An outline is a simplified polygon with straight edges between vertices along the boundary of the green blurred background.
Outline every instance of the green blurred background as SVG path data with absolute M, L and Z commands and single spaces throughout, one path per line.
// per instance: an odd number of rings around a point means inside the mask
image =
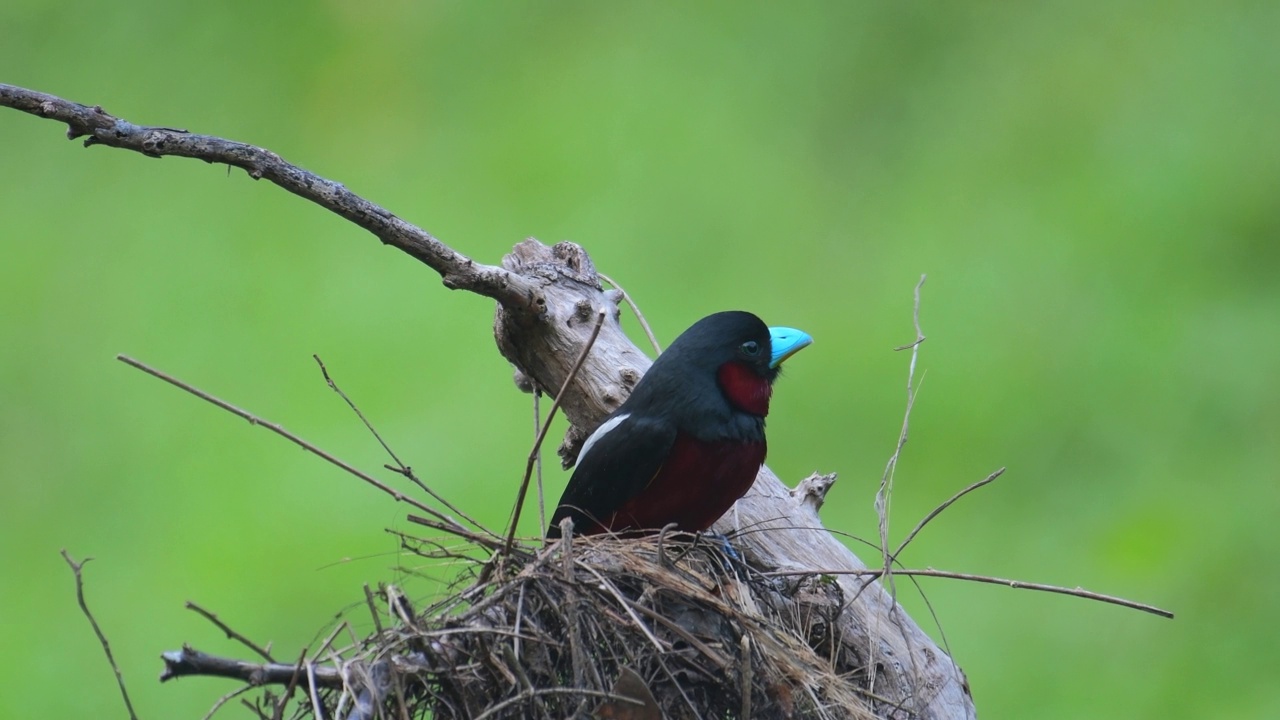
M 1083 600 L 933 579 L 924 585 L 984 717 L 1280 717 L 1277 539 L 1280 453 L 1280 202 L 1280 4 L 1272 2 L 663 4 L 396 2 L 121 4 L 11 0 L 0 6 L 0 80 L 95 104 L 134 122 L 187 128 L 263 145 L 376 201 L 481 261 L 494 262 L 524 236 L 579 242 L 638 299 L 663 342 L 709 311 L 738 307 L 811 332 L 817 344 L 790 362 L 770 416 L 771 466 L 791 483 L 815 469 L 842 474 L 823 512 L 830 527 L 874 537 L 873 492 L 902 420 L 907 357 L 891 348 L 911 340 L 911 287 L 924 272 L 922 389 L 897 481 L 893 535 L 899 538 L 938 501 L 1003 465 L 1007 475 L 938 518 L 907 552 L 906 563 L 1090 588 L 1172 608 L 1174 622 Z M 2 717 L 123 716 L 111 674 L 76 602 L 59 549 L 93 557 L 86 590 L 145 718 L 199 718 L 232 684 L 203 678 L 158 686 L 159 652 L 189 642 L 206 651 L 245 654 L 181 604 L 190 598 L 291 658 L 371 583 L 403 580 L 421 598 L 441 588 L 406 576 L 401 563 L 443 580 L 453 571 L 401 557 L 385 528 L 407 529 L 405 508 L 278 439 L 113 360 L 127 352 L 277 421 L 367 469 L 385 457 L 316 371 L 314 352 L 426 481 L 495 527 L 506 519 L 531 439 L 531 407 L 491 342 L 491 302 L 442 288 L 435 274 L 344 221 L 237 170 L 65 142 L 56 124 L 0 108 L 0 538 L 5 568 L 0 590 L 0 668 L 14 689 L 0 696 Z M 937 637 L 918 597 L 901 583 L 908 608 Z M 547 474 L 554 495 L 567 476 Z

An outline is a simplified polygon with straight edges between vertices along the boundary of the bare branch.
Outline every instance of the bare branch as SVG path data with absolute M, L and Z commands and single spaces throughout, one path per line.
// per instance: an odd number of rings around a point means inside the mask
M 282 426 L 259 417 L 176 378 L 125 355 L 118 355 L 117 359 L 150 375 L 162 380 L 244 419 L 253 425 L 262 427 L 286 439 L 384 492 L 399 501 L 430 514 L 440 522 L 430 526 L 470 539 L 476 539 L 486 545 L 488 540 L 468 530 L 450 517 L 427 505 L 400 492 L 344 461 L 287 430 Z
M 291 698 L 297 686 L 299 680 L 306 656 L 306 649 L 304 648 L 299 654 L 295 667 L 295 671 L 286 687 L 285 691 L 279 698 L 275 705 L 272 716 L 272 720 L 282 720 L 285 707 Z M 366 585 L 366 593 L 369 587 Z
M 597 275 L 604 281 L 608 283 L 616 289 L 622 294 L 622 298 L 628 305 L 636 316 L 638 322 L 645 333 L 654 351 L 656 356 L 662 353 L 661 347 L 657 339 L 645 317 L 637 304 L 629 293 L 625 289 L 609 276 L 601 272 L 597 272 Z
M 547 696 L 564 695 L 599 698 L 631 705 L 642 705 L 641 701 L 629 697 L 594 690 L 567 688 L 544 688 L 546 689 L 526 690 L 515 696 L 492 705 L 474 720 L 483 720 L 498 715 L 507 708 L 528 700 Z
M 269 662 L 276 662 L 268 650 L 261 647 L 244 636 L 231 628 L 217 617 L 217 615 L 205 609 L 193 602 L 188 601 L 185 606 L 189 609 L 204 617 L 225 633 L 228 638 L 236 640 Z
M 110 115 L 99 106 L 87 106 L 55 96 L 0 83 L 0 105 L 67 124 L 69 140 L 85 136 L 84 146 L 102 145 L 130 150 L 152 157 L 176 156 L 193 158 L 244 169 L 252 179 L 264 179 L 322 207 L 371 232 L 383 242 L 404 252 L 439 272 L 446 287 L 465 290 L 496 299 L 508 308 L 537 311 L 537 284 L 503 268 L 480 264 L 452 249 L 427 232 L 348 190 L 344 185 L 319 176 L 284 160 L 278 154 L 256 146 L 173 128 L 141 126 Z
M 375 634 L 381 634 L 383 630 L 380 617 L 376 605 L 373 592 L 366 582 L 363 586 L 366 602 L 371 614 L 371 618 L 374 625 Z
M 1002 467 L 985 478 L 970 485 L 961 490 L 935 508 L 922 519 L 900 544 L 891 557 L 896 560 L 907 546 L 928 523 L 965 495 L 992 482 L 1002 475 L 1006 469 Z
M 536 449 L 535 469 L 536 485 L 538 496 L 539 520 L 539 534 L 545 534 L 547 527 L 543 473 L 542 456 L 540 447 Z M 542 435 L 540 405 L 541 390 L 536 389 L 532 392 L 533 424 L 535 443 L 538 437 Z
M 919 347 L 925 339 L 921 329 L 919 317 L 921 298 L 921 290 L 927 276 L 922 274 L 914 290 L 914 300 L 913 319 L 916 332 L 916 339 L 913 343 L 896 348 L 895 350 L 912 349 L 907 381 L 907 402 L 901 429 L 895 449 L 886 465 L 875 499 L 875 506 L 879 521 L 880 545 L 884 570 L 890 587 L 890 594 L 893 595 L 892 568 L 892 557 L 889 549 L 888 540 L 890 505 L 892 497 L 893 481 L 898 461 L 909 436 L 909 421 L 918 390 L 914 377 L 918 357 Z
M 411 481 L 437 501 L 481 531 L 495 537 L 497 536 L 473 518 L 433 490 L 417 477 L 412 468 L 401 461 L 397 455 L 385 441 L 359 408 L 331 377 L 327 368 L 319 356 L 313 353 L 313 358 L 319 366 L 326 384 L 341 397 L 357 416 L 395 463 L 395 466 L 385 466 Z
M 277 663 L 255 663 L 206 654 L 185 645 L 181 651 L 168 651 L 161 654 L 165 667 L 160 677 L 161 682 L 184 676 L 202 675 L 236 679 L 255 685 L 271 684 L 288 685 L 293 682 L 301 666 Z M 343 682 L 342 673 L 336 668 L 317 665 L 314 669 L 316 684 L 323 687 L 340 688 Z
M 82 569 L 92 558 L 88 558 L 78 563 L 74 561 L 64 548 L 60 553 L 72 570 L 75 578 L 77 601 L 83 613 L 89 621 L 102 647 L 116 678 L 123 699 L 130 716 L 131 720 L 139 720 L 133 707 L 124 682 L 122 673 L 112 653 L 108 640 L 89 609 L 84 595 Z
M 911 349 L 911 355 L 906 386 L 907 396 L 902 424 L 895 449 L 886 465 L 875 496 L 874 505 L 878 518 L 879 546 L 882 562 L 881 568 L 890 599 L 895 601 L 890 607 L 889 617 L 899 626 L 896 599 L 896 588 L 893 577 L 894 568 L 888 540 L 893 485 L 897 464 L 909 437 L 909 422 L 919 388 L 914 378 L 920 345 L 925 339 L 920 326 L 919 314 L 921 299 L 921 290 L 927 276 L 922 274 L 914 290 L 913 318 L 917 339 L 909 345 L 898 348 L 894 350 Z M 882 666 L 875 658 L 877 647 L 871 644 L 869 665 L 874 668 Z M 873 674 L 870 689 L 875 690 L 877 677 Z M 854 594 L 854 600 L 862 594 L 860 590 Z M 907 638 L 907 631 L 903 628 L 903 639 Z M 912 664 L 916 662 L 913 655 Z
M 228 702 L 254 689 L 252 685 L 246 684 L 225 694 L 216 701 L 207 713 L 203 716 L 202 720 L 209 720 Z
M 514 541 L 514 537 L 530 481 L 534 465 L 539 455 L 541 446 L 564 396 L 566 391 L 578 373 L 597 338 L 608 314 L 608 308 L 600 308 L 597 313 L 597 321 L 587 341 L 582 348 L 575 362 L 557 394 L 552 406 L 529 455 L 525 472 L 517 497 L 505 543 L 504 555 L 509 555 Z
M 895 575 L 946 578 L 991 584 L 1004 585 L 1014 589 L 1025 589 L 1074 596 L 1130 608 L 1172 619 L 1175 613 L 1151 605 L 1082 589 L 1081 587 L 1072 588 L 980 575 L 939 570 L 928 568 L 926 569 L 896 569 L 891 572 Z M 886 575 L 882 568 L 871 568 L 859 570 L 816 570 L 767 572 L 761 574 L 771 577 L 827 575 L 854 575 L 873 579 Z

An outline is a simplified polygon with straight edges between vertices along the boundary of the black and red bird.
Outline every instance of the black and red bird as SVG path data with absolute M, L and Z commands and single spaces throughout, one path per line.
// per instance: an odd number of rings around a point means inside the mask
M 552 518 L 548 537 L 559 537 L 561 520 L 572 517 L 576 534 L 589 534 L 660 529 L 673 522 L 678 530 L 694 532 L 707 529 L 749 490 L 766 456 L 765 421 L 774 382 L 785 359 L 813 342 L 808 334 L 791 328 L 768 326 L 749 312 L 730 311 L 713 314 L 692 325 L 655 361 L 628 398 L 584 443 L 574 472 Z

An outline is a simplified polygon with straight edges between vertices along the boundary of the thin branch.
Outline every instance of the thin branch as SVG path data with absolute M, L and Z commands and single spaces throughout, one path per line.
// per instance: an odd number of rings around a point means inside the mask
M 597 319 L 591 334 L 583 347 L 560 389 L 529 455 L 525 472 L 518 494 L 506 540 L 503 555 L 510 554 L 522 508 L 530 482 L 534 464 L 538 456 L 539 451 L 567 389 L 574 379 L 598 337 L 608 311 L 602 307 L 597 313 Z
M 329 373 L 325 364 L 317 354 L 313 354 L 313 358 L 317 363 L 322 373 L 323 378 L 328 386 L 347 404 L 400 469 L 409 469 L 389 446 L 358 407 L 342 389 L 338 386 Z M 423 490 L 431 491 L 419 483 Z
M 246 684 L 225 694 L 218 699 L 207 713 L 203 716 L 202 720 L 209 720 L 229 701 L 245 693 L 255 689 L 253 685 Z
M 318 718 L 324 718 L 325 714 L 321 707 L 320 702 L 318 684 L 316 673 L 316 666 L 312 663 L 307 663 L 305 667 L 307 674 L 309 692 L 308 693 L 312 706 L 313 717 Z
M 540 534 L 545 535 L 547 528 L 546 520 L 542 457 L 539 447 L 536 451 L 535 472 L 538 501 Z M 540 403 L 541 391 L 535 386 L 532 393 L 533 425 L 535 443 L 541 432 L 541 424 Z
M 64 548 L 61 555 L 73 571 L 76 585 L 76 594 L 78 603 L 83 613 L 90 623 L 102 647 L 116 678 L 122 696 L 131 720 L 139 720 L 133 707 L 124 682 L 122 673 L 112 653 L 108 640 L 88 607 L 84 594 L 82 567 L 93 558 L 86 558 L 77 564 Z
M 641 631 L 660 655 L 667 650 L 660 641 L 631 609 L 639 606 L 629 601 L 618 589 L 615 584 L 606 579 L 598 570 L 589 563 L 575 560 L 575 564 L 586 570 L 598 580 L 597 588 L 608 593 L 630 617 L 637 629 Z
M 352 410 L 396 464 L 394 467 L 388 466 L 393 471 L 410 480 L 434 499 L 481 531 L 496 537 L 494 533 L 486 528 L 473 518 L 433 490 L 417 477 L 411 467 L 404 464 L 354 402 L 334 381 L 318 354 L 313 354 L 313 358 L 317 363 L 328 386 L 337 393 Z
M 923 518 L 911 531 L 892 554 L 892 558 L 897 559 L 906 547 L 927 524 L 962 497 L 994 481 L 1004 473 L 1006 468 L 1002 467 L 985 478 L 970 485 L 961 490 L 935 508 Z
M 217 617 L 217 615 L 205 609 L 193 602 L 189 601 L 184 605 L 187 609 L 191 610 L 204 617 L 225 633 L 228 638 L 236 640 L 269 662 L 277 662 L 268 650 L 263 648 L 231 628 Z
M 383 631 L 383 629 L 378 611 L 376 605 L 373 593 L 368 584 L 366 582 L 363 587 L 367 605 L 370 611 L 375 630 L 375 635 L 380 635 Z
M 181 651 L 165 651 L 161 657 L 166 665 L 159 679 L 164 682 L 180 677 L 198 675 L 230 678 L 257 685 L 268 684 L 289 685 L 305 666 L 302 662 L 295 665 L 276 663 L 256 663 L 206 654 L 185 645 Z M 337 668 L 323 666 L 315 668 L 316 682 L 320 687 L 341 688 L 343 684 L 342 672 Z
M 445 523 L 432 519 L 412 514 L 408 514 L 406 518 L 409 522 L 445 532 L 467 540 L 479 546 L 493 550 L 503 549 L 504 545 L 501 538 L 487 536 L 472 532 L 460 526 Z
M 480 264 L 457 252 L 423 230 L 348 190 L 344 185 L 319 176 L 282 159 L 278 154 L 252 145 L 171 128 L 141 126 L 110 115 L 99 106 L 86 106 L 63 98 L 7 84 L 0 84 L 0 104 L 29 114 L 66 123 L 68 139 L 86 137 L 85 146 L 102 145 L 138 152 L 149 157 L 180 156 L 241 168 L 253 179 L 264 179 L 326 209 L 371 232 L 383 242 L 405 252 L 438 272 L 447 288 L 465 290 L 493 298 L 509 308 L 533 310 L 536 306 L 537 288 L 531 281 L 500 267 Z
M 916 338 L 910 345 L 898 347 L 895 351 L 910 348 L 911 354 L 906 385 L 907 399 L 901 428 L 895 448 L 885 467 L 875 496 L 874 505 L 878 519 L 879 549 L 882 561 L 881 568 L 888 595 L 890 599 L 890 614 L 894 619 L 894 623 L 903 633 L 903 639 L 908 640 L 905 630 L 897 621 L 896 586 L 894 582 L 894 557 L 890 554 L 889 539 L 889 530 L 891 503 L 896 466 L 909 437 L 909 422 L 918 390 L 914 377 L 920 346 L 925 338 L 921 330 L 919 315 L 921 300 L 921 289 L 927 277 L 923 273 L 914 289 L 913 316 Z M 873 668 L 881 667 L 875 656 L 877 646 L 872 642 L 867 666 Z M 878 673 L 872 672 L 869 678 L 868 691 L 875 691 Z M 869 579 L 849 601 L 850 606 L 871 583 Z M 913 672 L 918 673 L 913 652 L 911 659 Z
M 439 520 L 437 528 L 472 539 L 476 535 L 437 510 L 400 492 L 344 461 L 287 430 L 281 425 L 268 421 L 135 359 L 125 355 L 117 355 L 117 359 L 152 376 L 164 381 L 241 418 L 253 425 L 265 428 L 375 487 L 399 501 L 425 512 Z
M 606 692 L 586 689 L 564 688 L 544 688 L 524 691 L 513 697 L 488 707 L 484 713 L 475 717 L 475 720 L 483 720 L 498 715 L 508 707 L 529 700 L 546 696 L 565 695 L 587 697 L 595 697 L 613 701 L 619 701 L 632 705 L 643 705 L 636 699 Z
M 265 700 L 262 698 L 258 698 L 252 703 L 247 700 L 248 699 L 241 698 L 240 702 L 245 708 L 254 713 L 262 720 L 268 720 L 268 717 L 261 708 L 261 704 Z
M 925 339 L 921 329 L 919 315 L 921 300 L 921 289 L 928 276 L 922 274 L 914 290 L 913 319 L 917 339 L 912 343 L 895 349 L 895 351 L 911 348 L 911 354 L 907 382 L 907 402 L 901 429 L 895 449 L 887 463 L 874 502 L 878 518 L 882 564 L 891 597 L 896 597 L 892 576 L 893 564 L 888 542 L 890 507 L 896 466 L 909 436 L 909 421 L 918 390 L 914 377 L 918 357 L 919 347 Z
M 628 292 L 612 278 L 597 270 L 597 276 L 601 279 L 608 283 L 620 292 L 624 300 L 632 310 L 650 342 L 656 356 L 661 354 L 662 350 L 657 339 L 645 317 Z
M 1072 588 L 980 575 L 939 570 L 928 568 L 926 569 L 896 569 L 892 571 L 894 575 L 947 578 L 982 583 L 1002 585 L 1015 589 L 1025 589 L 1073 596 L 1126 607 L 1172 619 L 1175 613 L 1151 605 L 1082 589 L 1081 587 Z M 769 577 L 822 575 L 850 575 L 872 578 L 881 577 L 886 574 L 880 567 L 858 570 L 814 570 L 766 572 L 760 574 Z
M 624 607 L 645 614 L 678 636 L 690 646 L 716 665 L 721 672 L 728 672 L 731 667 L 730 661 L 698 638 L 694 633 L 685 628 L 677 621 L 667 617 L 658 611 L 647 607 L 635 601 L 623 600 Z M 646 628 L 632 613 L 633 620 L 641 629 Z M 668 650 L 662 648 L 658 657 Z M 657 643 L 656 639 L 651 642 Z
M 280 697 L 274 708 L 272 716 L 272 720 L 282 720 L 285 707 L 291 698 L 296 688 L 306 656 L 307 649 L 303 648 L 295 665 L 295 671 L 286 687 L 285 691 Z M 366 583 L 365 587 L 367 592 L 368 587 Z

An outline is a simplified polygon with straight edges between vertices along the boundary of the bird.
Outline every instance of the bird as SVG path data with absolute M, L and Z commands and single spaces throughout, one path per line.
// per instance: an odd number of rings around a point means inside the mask
M 706 316 L 687 329 L 658 357 L 624 403 L 611 413 L 583 443 L 574 471 L 553 514 L 547 536 L 558 539 L 563 518 L 572 518 L 575 534 L 616 533 L 637 536 L 673 525 L 682 532 L 705 531 L 748 491 L 766 457 L 765 420 L 781 363 L 814 341 L 807 333 L 790 327 L 770 327 L 749 311 L 725 311 Z

